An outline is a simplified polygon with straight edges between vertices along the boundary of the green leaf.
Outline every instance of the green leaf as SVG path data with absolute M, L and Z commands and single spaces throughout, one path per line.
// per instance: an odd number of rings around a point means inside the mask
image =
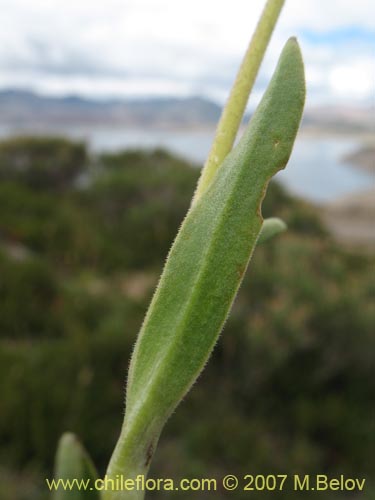
M 239 143 L 217 170 L 209 186 L 190 209 L 172 247 L 159 284 L 148 311 L 134 350 L 128 378 L 125 419 L 121 434 L 108 469 L 109 478 L 119 473 L 133 478 L 138 474 L 146 474 L 161 431 L 167 419 L 194 382 L 207 361 L 223 326 L 252 254 L 262 226 L 261 205 L 270 178 L 287 164 L 301 118 L 305 95 L 304 70 L 299 47 L 295 39 L 290 39 L 284 49 L 272 80 L 245 133 Z M 109 494 L 103 498 L 143 498 L 142 494 L 119 493 L 118 495 Z
M 86 481 L 90 480 L 91 487 L 94 488 L 94 482 L 98 477 L 94 466 L 87 452 L 74 434 L 70 433 L 64 433 L 60 439 L 58 445 L 55 462 L 55 471 L 54 476 L 56 481 L 60 479 L 65 480 L 70 480 Z M 52 500 L 100 500 L 100 494 L 98 490 L 83 489 L 79 490 L 77 486 L 71 490 L 67 488 L 65 490 L 60 486 L 57 490 L 52 493 Z

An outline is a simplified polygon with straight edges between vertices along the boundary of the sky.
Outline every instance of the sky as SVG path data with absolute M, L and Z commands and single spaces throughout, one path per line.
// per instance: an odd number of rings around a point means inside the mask
M 75 94 L 97 98 L 201 95 L 221 103 L 225 101 L 242 57 L 263 7 L 265 0 L 39 0 L 0 0 L 2 15 L 2 27 L 0 31 L 0 88 L 30 89 L 44 94 L 55 95 Z M 304 55 L 308 93 L 308 106 L 342 105 L 363 106 L 375 105 L 375 2 L 371 0 L 287 0 L 262 66 L 250 102 L 250 108 L 257 103 L 271 76 L 285 41 L 291 36 L 297 36 Z

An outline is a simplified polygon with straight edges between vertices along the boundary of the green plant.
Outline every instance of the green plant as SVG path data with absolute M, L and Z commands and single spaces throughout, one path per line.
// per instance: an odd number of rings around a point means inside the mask
M 287 164 L 301 119 L 305 94 L 303 62 L 296 39 L 290 39 L 283 49 L 277 68 L 265 94 L 239 144 L 232 150 L 234 140 L 240 124 L 249 94 L 273 28 L 284 2 L 280 0 L 269 0 L 266 6 L 220 121 L 212 149 L 201 176 L 190 208 L 173 245 L 135 346 L 128 375 L 125 418 L 122 431 L 108 468 L 107 479 L 114 479 L 120 474 L 134 480 L 138 475 L 146 475 L 161 432 L 167 419 L 192 385 L 205 365 L 226 319 L 255 247 L 260 242 L 285 229 L 285 225 L 278 219 L 262 220 L 261 206 L 270 178 Z M 67 476 L 65 467 L 70 455 L 77 465 L 76 476 L 85 471 L 86 455 L 73 439 L 63 437 L 58 452 L 56 477 Z M 107 491 L 102 494 L 104 500 L 138 500 L 143 498 L 143 491 Z

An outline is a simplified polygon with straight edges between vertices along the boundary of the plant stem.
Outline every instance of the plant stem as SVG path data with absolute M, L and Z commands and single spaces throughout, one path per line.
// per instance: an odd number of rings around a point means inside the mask
M 211 182 L 214 175 L 220 165 L 232 149 L 239 128 L 241 123 L 246 106 L 260 66 L 273 31 L 285 1 L 286 0 L 268 0 L 265 6 L 253 36 L 251 40 L 241 65 L 227 102 L 218 124 L 214 140 L 208 157 L 201 174 L 193 200 L 193 204 L 198 200 L 208 187 Z

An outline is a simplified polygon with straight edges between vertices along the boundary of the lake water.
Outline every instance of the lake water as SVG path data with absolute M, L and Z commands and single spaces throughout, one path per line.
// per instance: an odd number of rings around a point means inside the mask
M 276 178 L 294 194 L 314 202 L 325 202 L 358 191 L 370 188 L 375 183 L 373 178 L 355 167 L 342 162 L 342 158 L 349 153 L 356 151 L 362 145 L 354 139 L 324 136 L 320 137 L 300 135 L 296 142 L 289 164 L 285 170 L 277 174 Z M 164 147 L 177 154 L 194 162 L 198 165 L 202 164 L 206 158 L 213 138 L 214 131 L 198 131 L 134 130 L 129 129 L 96 127 L 69 127 L 71 128 L 49 131 L 53 133 L 58 133 L 72 137 L 86 140 L 90 149 L 95 152 L 112 151 L 128 148 L 147 148 Z M 9 131 L 0 130 L 0 135 L 7 136 Z

